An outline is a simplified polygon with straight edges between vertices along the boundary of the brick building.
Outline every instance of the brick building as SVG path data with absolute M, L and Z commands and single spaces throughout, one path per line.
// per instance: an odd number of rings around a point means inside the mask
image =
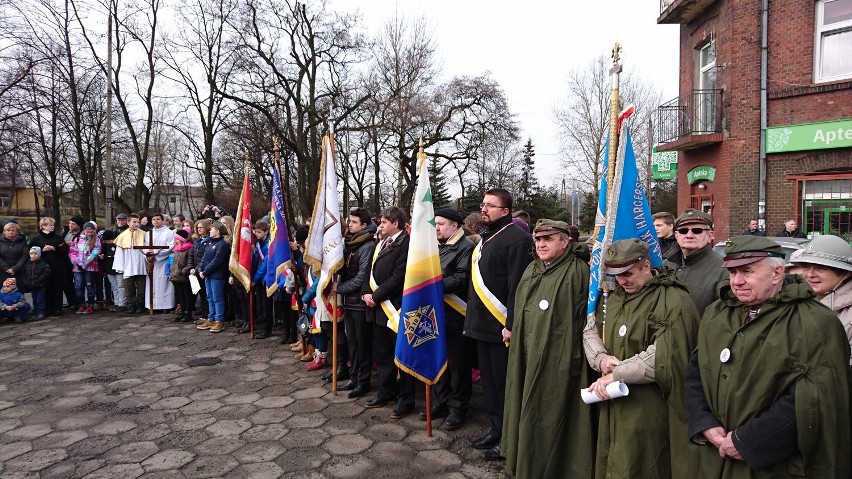
M 659 24 L 680 24 L 680 97 L 659 106 L 657 125 L 658 151 L 678 151 L 678 208 L 697 207 L 714 214 L 717 240 L 736 235 L 745 228 L 750 218 L 760 218 L 761 225 L 771 236 L 783 229 L 783 222 L 793 217 L 806 234 L 852 234 L 852 0 L 660 0 Z M 765 172 L 765 181 L 761 181 L 761 164 Z

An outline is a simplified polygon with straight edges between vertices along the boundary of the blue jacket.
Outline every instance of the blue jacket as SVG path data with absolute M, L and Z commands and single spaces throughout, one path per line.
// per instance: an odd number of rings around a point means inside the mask
M 263 284 L 267 272 L 269 236 L 263 241 L 255 241 L 255 245 L 252 254 L 252 269 L 254 272 L 252 278 L 252 282 L 259 284 Z
M 228 264 L 230 245 L 225 242 L 223 238 L 211 239 L 207 245 L 204 254 L 197 270 L 202 272 L 205 279 L 216 279 L 227 280 L 229 275 Z

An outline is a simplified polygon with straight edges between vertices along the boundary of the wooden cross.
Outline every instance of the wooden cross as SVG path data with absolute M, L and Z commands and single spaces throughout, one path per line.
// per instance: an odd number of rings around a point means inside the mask
M 153 301 L 154 303 L 154 281 L 153 272 L 154 270 L 153 265 L 155 260 L 154 257 L 157 253 L 157 251 L 143 251 L 147 258 L 147 273 L 149 281 L 149 296 L 150 300 L 149 307 L 149 316 L 154 315 Z M 153 245 L 153 227 L 149 231 L 149 238 L 148 243 L 150 245 L 132 246 L 133 249 L 148 250 L 157 250 L 168 249 L 171 247 L 166 245 L 160 246 Z

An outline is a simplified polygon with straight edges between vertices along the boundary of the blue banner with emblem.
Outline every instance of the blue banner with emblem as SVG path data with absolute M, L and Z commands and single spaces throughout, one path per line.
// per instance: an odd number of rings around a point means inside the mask
M 425 154 L 421 146 L 419 154 L 418 181 L 414 197 L 409 247 L 395 351 L 395 362 L 399 368 L 427 384 L 435 384 L 446 369 L 446 348 L 443 282 L 435 224 L 435 218 Z
M 594 324 L 595 315 L 601 291 L 601 254 L 612 242 L 624 239 L 637 238 L 649 244 L 652 268 L 662 266 L 661 250 L 653 223 L 649 204 L 644 187 L 638 173 L 631 137 L 626 121 L 622 124 L 613 183 L 610 190 L 606 175 L 608 167 L 609 141 L 604 154 L 603 175 L 600 180 L 599 197 L 596 219 L 596 225 L 599 229 L 592 251 L 587 317 L 590 326 Z

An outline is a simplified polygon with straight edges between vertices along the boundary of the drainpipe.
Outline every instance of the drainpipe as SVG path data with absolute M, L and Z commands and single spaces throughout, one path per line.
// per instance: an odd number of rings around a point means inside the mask
M 768 4 L 769 0 L 762 0 L 761 9 L 761 48 L 760 71 L 760 127 L 759 160 L 759 196 L 758 201 L 759 229 L 766 231 L 766 182 L 767 178 L 766 155 L 767 111 L 767 74 L 768 52 Z

